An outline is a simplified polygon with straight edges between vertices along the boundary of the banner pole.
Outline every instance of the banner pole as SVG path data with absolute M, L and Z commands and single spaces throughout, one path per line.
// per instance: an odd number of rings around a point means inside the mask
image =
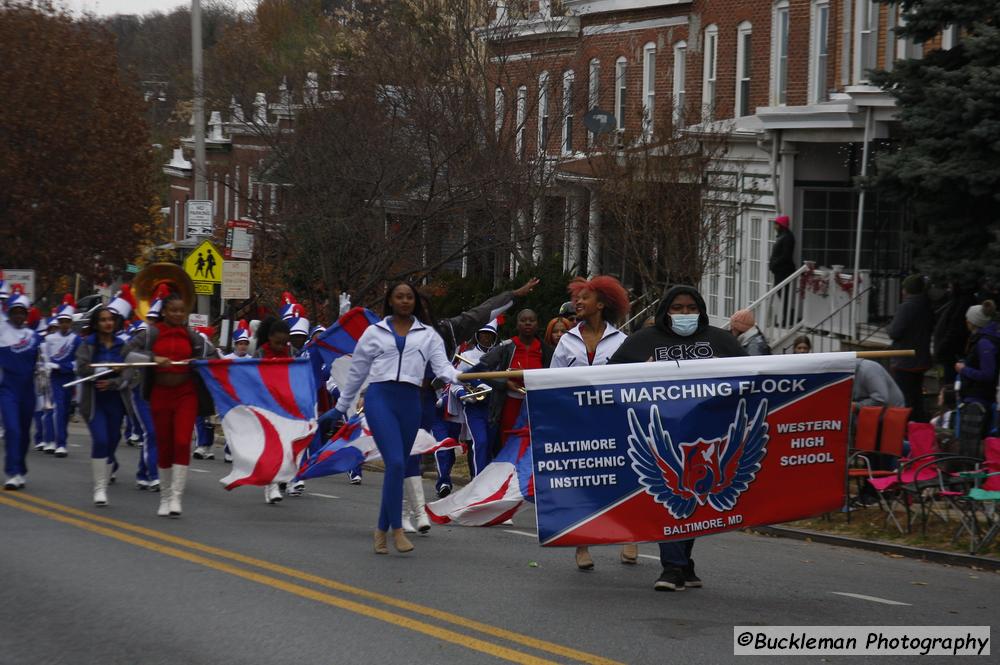
M 149 361 L 147 362 L 119 362 L 97 363 L 91 364 L 91 367 L 98 368 L 119 368 L 142 367 L 155 367 L 159 365 L 155 362 Z M 182 361 L 172 361 L 169 365 L 187 365 L 192 361 L 188 360 Z
M 523 378 L 523 370 L 507 370 L 505 371 L 491 371 L 459 374 L 458 379 L 462 381 L 497 379 L 519 379 Z M 910 357 L 915 356 L 915 350 L 881 350 L 877 351 L 868 351 L 856 352 L 856 357 L 867 359 L 875 359 L 899 357 Z M 763 359 L 769 356 L 759 356 Z

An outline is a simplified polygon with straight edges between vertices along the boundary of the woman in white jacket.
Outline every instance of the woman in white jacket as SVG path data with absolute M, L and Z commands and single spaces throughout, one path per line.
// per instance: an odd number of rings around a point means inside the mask
M 420 424 L 421 414 L 420 390 L 428 363 L 436 377 L 448 383 L 457 383 L 457 372 L 447 359 L 442 339 L 426 319 L 423 306 L 414 287 L 407 283 L 398 283 L 388 290 L 384 301 L 383 320 L 367 328 L 357 344 L 347 378 L 336 406 L 320 418 L 321 426 L 344 418 L 364 382 L 369 381 L 365 396 L 366 418 L 384 462 L 385 471 L 378 524 L 374 534 L 374 550 L 376 554 L 387 554 L 387 533 L 391 528 L 395 547 L 400 552 L 409 552 L 414 548 L 401 529 L 404 468 L 407 457 L 410 453 Z
M 620 322 L 628 312 L 630 306 L 627 293 L 618 280 L 609 276 L 596 276 L 589 280 L 577 278 L 572 281 L 568 288 L 574 303 L 578 324 L 563 334 L 553 354 L 550 368 L 604 365 L 628 337 L 614 326 L 612 322 Z M 588 548 L 584 546 L 576 549 L 576 564 L 582 570 L 593 570 L 594 564 Z M 636 544 L 627 544 L 622 547 L 620 559 L 623 564 L 637 564 L 638 550 Z

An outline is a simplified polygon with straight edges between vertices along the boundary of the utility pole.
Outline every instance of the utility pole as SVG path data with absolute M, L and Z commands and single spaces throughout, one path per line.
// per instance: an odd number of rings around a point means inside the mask
M 207 200 L 204 101 L 203 77 L 202 36 L 201 5 L 199 0 L 192 0 L 191 15 L 192 27 L 193 114 L 195 150 L 193 167 L 194 173 L 194 200 Z

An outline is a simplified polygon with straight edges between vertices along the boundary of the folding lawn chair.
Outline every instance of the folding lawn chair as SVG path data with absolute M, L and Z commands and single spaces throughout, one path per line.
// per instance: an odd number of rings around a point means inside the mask
M 855 415 L 855 420 L 853 452 L 849 457 L 846 482 L 847 508 L 847 519 L 850 523 L 852 499 L 850 492 L 850 479 L 857 479 L 858 498 L 861 494 L 866 483 L 870 484 L 875 490 L 880 507 L 886 511 L 887 519 L 896 523 L 897 528 L 901 528 L 891 510 L 889 500 L 892 493 L 888 487 L 880 492 L 874 481 L 887 479 L 891 480 L 898 474 L 893 470 L 873 468 L 876 461 L 875 454 L 895 458 L 897 464 L 902 455 L 905 429 L 905 425 L 910 413 L 908 408 L 867 406 L 859 408 Z
M 970 471 L 958 472 L 957 476 L 972 484 L 966 491 L 949 490 L 942 493 L 961 514 L 961 521 L 952 539 L 956 544 L 964 532 L 969 536 L 969 554 L 976 554 L 986 550 L 1000 532 L 1000 515 L 997 510 L 1000 500 L 1000 438 L 991 437 L 984 441 L 984 459 L 977 469 Z

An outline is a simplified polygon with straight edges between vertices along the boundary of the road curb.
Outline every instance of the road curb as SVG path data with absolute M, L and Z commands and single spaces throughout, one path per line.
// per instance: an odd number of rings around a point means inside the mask
M 784 527 L 762 526 L 747 529 L 747 531 L 769 536 L 780 537 L 865 550 L 888 554 L 896 554 L 909 558 L 924 560 L 929 562 L 996 571 L 1000 571 L 1000 559 L 927 549 L 890 543 L 847 537 L 809 530 Z

